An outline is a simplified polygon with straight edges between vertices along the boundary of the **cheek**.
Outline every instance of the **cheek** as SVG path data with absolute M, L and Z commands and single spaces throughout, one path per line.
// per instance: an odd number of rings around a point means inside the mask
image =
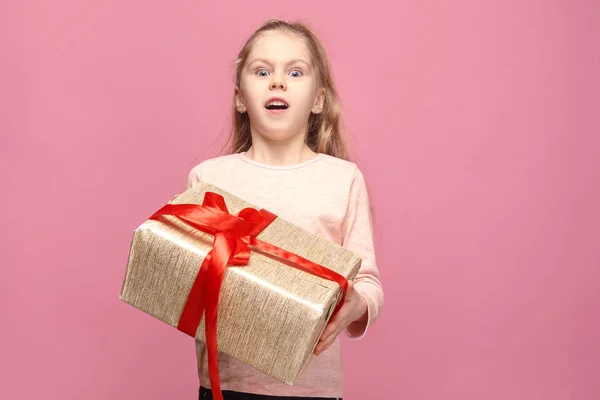
M 301 103 L 304 109 L 309 110 L 309 111 L 313 108 L 317 93 L 312 87 L 307 87 L 298 92 L 296 98 L 296 103 Z
M 247 83 L 242 87 L 241 94 L 244 101 L 247 107 L 252 108 L 259 106 L 263 107 L 262 106 L 259 101 L 256 88 L 254 87 L 252 83 Z

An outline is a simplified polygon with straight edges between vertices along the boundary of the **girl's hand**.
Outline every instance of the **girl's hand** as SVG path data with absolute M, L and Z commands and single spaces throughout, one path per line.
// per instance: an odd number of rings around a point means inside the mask
M 348 286 L 346 294 L 346 298 L 344 304 L 335 316 L 331 318 L 320 339 L 320 340 L 315 349 L 315 354 L 317 355 L 321 353 L 329 347 L 333 343 L 340 333 L 344 331 L 349 325 L 356 321 L 366 319 L 367 313 L 367 304 L 364 298 L 354 289 L 352 281 L 348 281 Z

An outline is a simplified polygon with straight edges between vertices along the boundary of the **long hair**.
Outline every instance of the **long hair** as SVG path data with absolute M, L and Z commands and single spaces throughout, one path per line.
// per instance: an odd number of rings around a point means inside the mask
M 311 60 L 316 72 L 319 87 L 324 89 L 324 103 L 322 112 L 318 114 L 310 113 L 306 143 L 311 150 L 318 153 L 322 153 L 345 160 L 351 159 L 342 126 L 341 113 L 341 104 L 333 81 L 328 58 L 323 45 L 313 32 L 304 24 L 300 22 L 288 22 L 278 19 L 270 19 L 253 33 L 239 52 L 236 63 L 235 85 L 239 87 L 242 73 L 253 45 L 263 32 L 276 31 L 294 34 L 305 42 L 311 55 Z M 230 136 L 225 148 L 228 154 L 244 152 L 250 148 L 252 144 L 249 118 L 247 114 L 238 112 L 235 105 L 235 92 L 232 104 L 232 120 Z

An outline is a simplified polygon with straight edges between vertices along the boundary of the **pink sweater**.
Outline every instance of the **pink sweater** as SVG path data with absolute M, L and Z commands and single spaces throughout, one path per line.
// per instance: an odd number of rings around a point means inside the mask
M 262 164 L 249 159 L 243 153 L 214 158 L 202 162 L 190 171 L 187 181 L 188 188 L 201 180 L 214 185 L 261 208 L 266 209 L 306 230 L 341 245 L 358 254 L 363 258 L 362 266 L 354 282 L 356 291 L 365 298 L 368 305 L 368 323 L 350 325 L 345 333 L 351 339 L 361 339 L 378 316 L 383 305 L 383 293 L 375 258 L 368 194 L 363 176 L 355 164 L 323 154 L 303 163 L 290 166 L 274 166 Z M 339 338 L 326 350 L 318 356 L 313 356 L 294 386 L 290 386 L 266 375 L 222 353 L 218 354 L 222 389 L 261 394 L 283 396 L 326 397 L 340 398 L 343 394 L 343 370 Z M 208 373 L 206 348 L 202 342 L 196 341 L 199 380 L 201 385 L 210 387 Z

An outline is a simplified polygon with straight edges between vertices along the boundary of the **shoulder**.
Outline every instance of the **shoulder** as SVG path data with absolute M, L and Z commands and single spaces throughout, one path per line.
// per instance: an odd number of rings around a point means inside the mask
M 213 171 L 221 168 L 226 167 L 234 162 L 240 158 L 240 154 L 231 154 L 227 155 L 207 159 L 194 166 L 189 172 L 187 178 L 187 185 L 188 187 L 202 180 L 208 175 L 212 174 Z
M 322 167 L 327 171 L 327 175 L 334 178 L 340 182 L 344 182 L 352 186 L 357 183 L 360 185 L 364 182 L 364 177 L 362 171 L 356 163 L 324 154 L 322 154 Z
M 351 176 L 358 172 L 360 172 L 358 166 L 353 162 L 334 157 L 326 154 L 321 154 L 321 164 L 333 173 L 347 176 Z

